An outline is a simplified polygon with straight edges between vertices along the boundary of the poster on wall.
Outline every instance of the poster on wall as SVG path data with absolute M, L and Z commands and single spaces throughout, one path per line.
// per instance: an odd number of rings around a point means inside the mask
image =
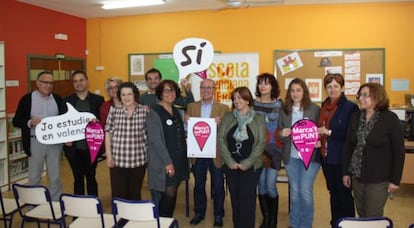
M 283 76 L 285 74 L 296 70 L 302 67 L 303 65 L 303 63 L 298 53 L 299 52 L 294 52 L 290 54 L 278 59 L 276 62 Z
M 243 86 L 248 87 L 253 95 L 254 95 L 256 87 L 256 77 L 259 73 L 259 53 L 230 53 L 228 54 L 215 54 L 212 63 L 207 70 L 207 78 L 214 80 L 216 83 L 215 100 L 224 104 L 231 106 L 231 93 L 235 88 Z M 190 79 L 192 86 L 192 90 L 195 100 L 200 100 L 200 93 L 199 86 L 202 79 L 194 74 Z
M 307 84 L 309 91 L 311 100 L 314 102 L 318 102 L 322 101 L 322 79 L 307 79 L 309 78 L 305 79 L 305 83 Z

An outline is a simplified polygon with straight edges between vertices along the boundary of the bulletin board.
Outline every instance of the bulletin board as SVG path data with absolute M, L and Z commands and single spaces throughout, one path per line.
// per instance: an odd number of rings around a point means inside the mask
M 281 90 L 281 98 L 285 98 L 288 85 L 290 81 L 295 78 L 301 78 L 307 83 L 311 96 L 313 102 L 322 102 L 327 96 L 323 84 L 323 78 L 328 72 L 333 73 L 339 73 L 343 75 L 345 79 L 345 94 L 354 100 L 358 89 L 364 82 L 377 82 L 384 85 L 385 79 L 385 48 L 373 48 L 371 49 L 320 49 L 298 50 L 274 50 L 274 73 L 279 83 Z
M 173 57 L 172 53 L 166 53 L 138 53 L 128 54 L 128 63 L 129 81 L 135 83 L 140 91 L 146 91 L 147 89 L 145 81 L 145 72 L 152 68 L 156 68 L 160 71 L 162 75 L 162 79 L 170 79 L 178 82 L 179 74 L 178 69 L 173 61 Z

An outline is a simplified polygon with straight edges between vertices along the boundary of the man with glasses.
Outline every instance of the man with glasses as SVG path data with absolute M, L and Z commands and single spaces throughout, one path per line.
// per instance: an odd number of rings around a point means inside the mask
M 20 99 L 13 121 L 13 126 L 21 128 L 22 132 L 22 136 L 23 148 L 28 157 L 28 175 L 29 185 L 40 185 L 44 164 L 45 163 L 48 171 L 49 185 L 49 189 L 51 193 L 52 200 L 57 201 L 62 191 L 62 184 L 60 176 L 60 168 L 62 144 L 61 143 L 48 145 L 40 143 L 37 139 L 35 133 L 35 129 L 42 119 L 47 117 L 56 116 L 65 113 L 67 109 L 65 104 L 60 96 L 52 92 L 53 86 L 53 74 L 48 71 L 43 71 L 38 74 L 36 84 L 37 90 L 26 94 Z
M 202 158 L 192 159 L 191 162 L 193 166 L 192 170 L 195 178 L 194 197 L 194 206 L 195 216 L 190 222 L 190 224 L 195 225 L 199 224 L 205 217 L 207 205 L 207 198 L 205 189 L 207 172 L 209 169 L 211 177 L 211 183 L 214 202 L 214 226 L 223 227 L 224 205 L 224 181 L 220 156 L 219 147 L 216 147 L 216 159 L 208 158 Z M 221 120 L 225 113 L 229 111 L 228 107 L 225 105 L 220 103 L 214 102 L 215 82 L 210 79 L 204 79 L 200 84 L 201 100 L 190 104 L 185 115 L 185 123 L 191 117 L 215 118 L 216 123 L 220 124 Z
M 155 104 L 157 104 L 159 101 L 155 93 L 155 89 L 160 83 L 162 79 L 162 75 L 160 71 L 155 68 L 151 68 L 153 69 L 148 70 L 145 75 L 145 79 L 147 83 L 148 90 L 139 97 L 139 103 L 143 105 L 145 105 L 151 107 Z M 183 80 L 181 84 L 182 87 L 185 88 L 186 96 L 182 96 L 177 97 L 175 102 L 174 103 L 175 106 L 179 106 L 177 108 L 186 110 L 189 103 L 194 102 L 194 98 L 190 88 L 186 80 Z
M 86 187 L 87 195 L 91 195 L 98 196 L 98 188 L 96 178 L 96 171 L 97 161 L 91 163 L 89 149 L 86 140 L 85 139 L 77 141 L 65 143 L 64 150 L 74 176 L 74 193 L 80 195 L 85 195 L 85 178 L 86 180 Z M 100 112 L 99 114 L 100 106 L 104 103 L 104 99 L 102 96 L 94 94 L 88 91 L 88 78 L 86 72 L 82 71 L 76 71 L 72 73 L 72 80 L 75 91 L 75 93 L 65 98 L 66 101 L 71 104 L 74 108 L 80 112 L 89 112 L 95 115 L 96 119 L 100 117 Z

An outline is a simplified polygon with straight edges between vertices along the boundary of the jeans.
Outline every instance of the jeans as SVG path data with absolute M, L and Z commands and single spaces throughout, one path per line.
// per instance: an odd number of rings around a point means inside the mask
M 258 187 L 258 191 L 259 195 L 264 195 L 266 194 L 272 198 L 274 198 L 278 195 L 277 186 L 276 188 L 277 176 L 278 172 L 276 169 L 268 168 L 263 168 L 263 169 L 260 176 Z
M 197 215 L 205 216 L 207 207 L 206 184 L 207 170 L 211 171 L 210 172 L 211 178 L 211 187 L 213 197 L 214 209 L 214 216 L 224 217 L 224 200 L 225 196 L 224 187 L 224 180 L 222 168 L 216 168 L 214 164 L 214 160 L 211 158 L 197 158 L 193 167 L 193 173 L 195 178 L 194 197 L 194 210 Z
M 290 226 L 294 228 L 310 228 L 312 227 L 314 211 L 313 186 L 315 179 L 320 167 L 320 163 L 312 162 L 309 166 L 307 171 L 301 159 L 290 158 L 289 162 L 285 166 L 287 173 L 289 181 L 290 189 L 290 214 L 289 216 Z

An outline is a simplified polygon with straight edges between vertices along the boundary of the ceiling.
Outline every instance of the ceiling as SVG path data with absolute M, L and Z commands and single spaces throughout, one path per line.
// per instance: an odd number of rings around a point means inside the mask
M 163 5 L 147 7 L 138 7 L 126 9 L 108 10 L 103 10 L 101 6 L 103 2 L 112 1 L 117 1 L 115 0 L 18 0 L 18 1 L 49 9 L 71 15 L 83 18 L 92 18 L 111 17 L 132 15 L 161 13 L 203 10 L 215 10 L 224 9 L 227 5 L 226 0 L 166 0 L 166 3 Z M 348 3 L 386 2 L 412 2 L 413 0 L 241 0 L 239 1 L 251 3 L 249 7 L 272 5 L 288 5 L 311 4 L 325 4 Z M 275 3 L 268 3 L 273 1 Z

